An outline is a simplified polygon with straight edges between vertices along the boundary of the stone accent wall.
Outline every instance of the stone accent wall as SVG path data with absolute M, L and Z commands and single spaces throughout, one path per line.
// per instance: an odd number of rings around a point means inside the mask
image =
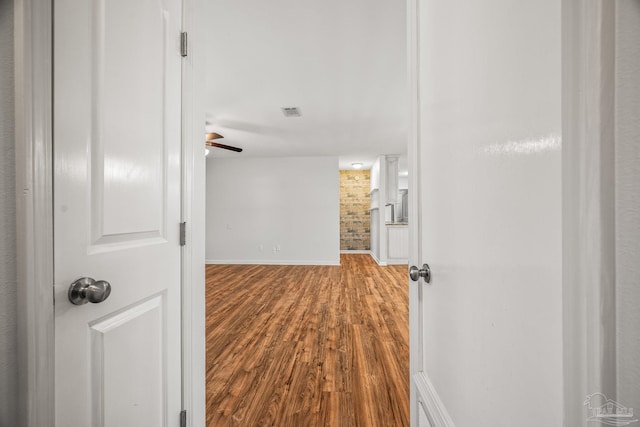
M 370 171 L 340 170 L 340 250 L 370 250 Z

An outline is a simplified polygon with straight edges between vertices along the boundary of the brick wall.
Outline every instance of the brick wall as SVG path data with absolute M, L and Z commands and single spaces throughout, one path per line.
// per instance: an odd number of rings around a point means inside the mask
M 370 171 L 340 170 L 340 250 L 370 250 Z

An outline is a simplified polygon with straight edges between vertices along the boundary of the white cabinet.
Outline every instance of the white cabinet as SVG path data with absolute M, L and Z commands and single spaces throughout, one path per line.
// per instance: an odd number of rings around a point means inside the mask
M 407 262 L 408 258 L 409 236 L 407 225 L 387 225 L 388 259 L 390 263 L 393 261 L 400 261 Z

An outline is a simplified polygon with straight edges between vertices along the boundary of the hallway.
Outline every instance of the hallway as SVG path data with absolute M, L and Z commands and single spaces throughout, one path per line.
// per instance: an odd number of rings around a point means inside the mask
M 206 269 L 207 351 L 207 426 L 235 425 L 240 426 L 270 425 L 277 426 L 409 426 L 409 374 L 407 269 L 405 265 L 380 267 L 367 255 L 343 255 L 340 266 L 210 265 Z

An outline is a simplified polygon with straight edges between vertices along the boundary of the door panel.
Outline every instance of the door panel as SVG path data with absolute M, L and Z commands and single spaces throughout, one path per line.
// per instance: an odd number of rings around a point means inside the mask
M 54 24 L 54 169 L 56 426 L 163 426 L 177 422 L 181 406 L 180 327 L 180 183 L 181 59 L 179 47 L 182 3 L 178 0 L 143 0 L 132 2 L 121 0 L 55 0 Z M 111 282 L 111 295 L 104 302 L 77 306 L 70 303 L 67 297 L 68 286 L 81 276 Z
M 93 19 L 96 33 L 92 48 L 94 68 L 101 77 L 93 80 L 93 92 L 97 95 L 93 105 L 95 125 L 92 141 L 94 191 L 101 195 L 93 204 L 96 238 L 119 235 L 122 242 L 139 238 L 141 233 L 164 236 L 166 199 L 164 180 L 167 169 L 165 151 L 168 135 L 162 121 L 167 107 L 165 100 L 165 52 L 169 49 L 168 17 L 158 1 L 113 1 L 99 0 Z M 144 22 L 144 32 L 138 27 Z M 126 203 L 127 209 L 122 209 L 122 202 Z M 118 26 L 108 25 L 117 22 Z
M 167 334 L 165 322 L 165 295 L 162 294 L 90 323 L 92 372 L 91 385 L 92 402 L 97 414 L 104 414 L 104 426 L 141 425 L 164 425 L 164 397 L 167 391 L 163 365 L 166 348 Z M 132 406 L 129 410 L 123 411 L 127 406 Z
M 165 194 L 167 167 L 166 145 L 168 136 L 163 120 L 165 113 L 170 113 L 172 106 L 167 104 L 165 89 L 165 53 L 172 48 L 167 11 L 156 1 L 113 1 L 97 0 L 93 13 L 93 35 L 90 49 L 92 54 L 92 71 L 96 74 L 91 83 L 91 90 L 94 95 L 91 107 L 93 123 L 90 145 L 93 192 L 92 215 L 94 244 L 134 241 L 152 237 L 165 237 L 167 200 Z M 144 31 L 140 30 L 144 22 Z

